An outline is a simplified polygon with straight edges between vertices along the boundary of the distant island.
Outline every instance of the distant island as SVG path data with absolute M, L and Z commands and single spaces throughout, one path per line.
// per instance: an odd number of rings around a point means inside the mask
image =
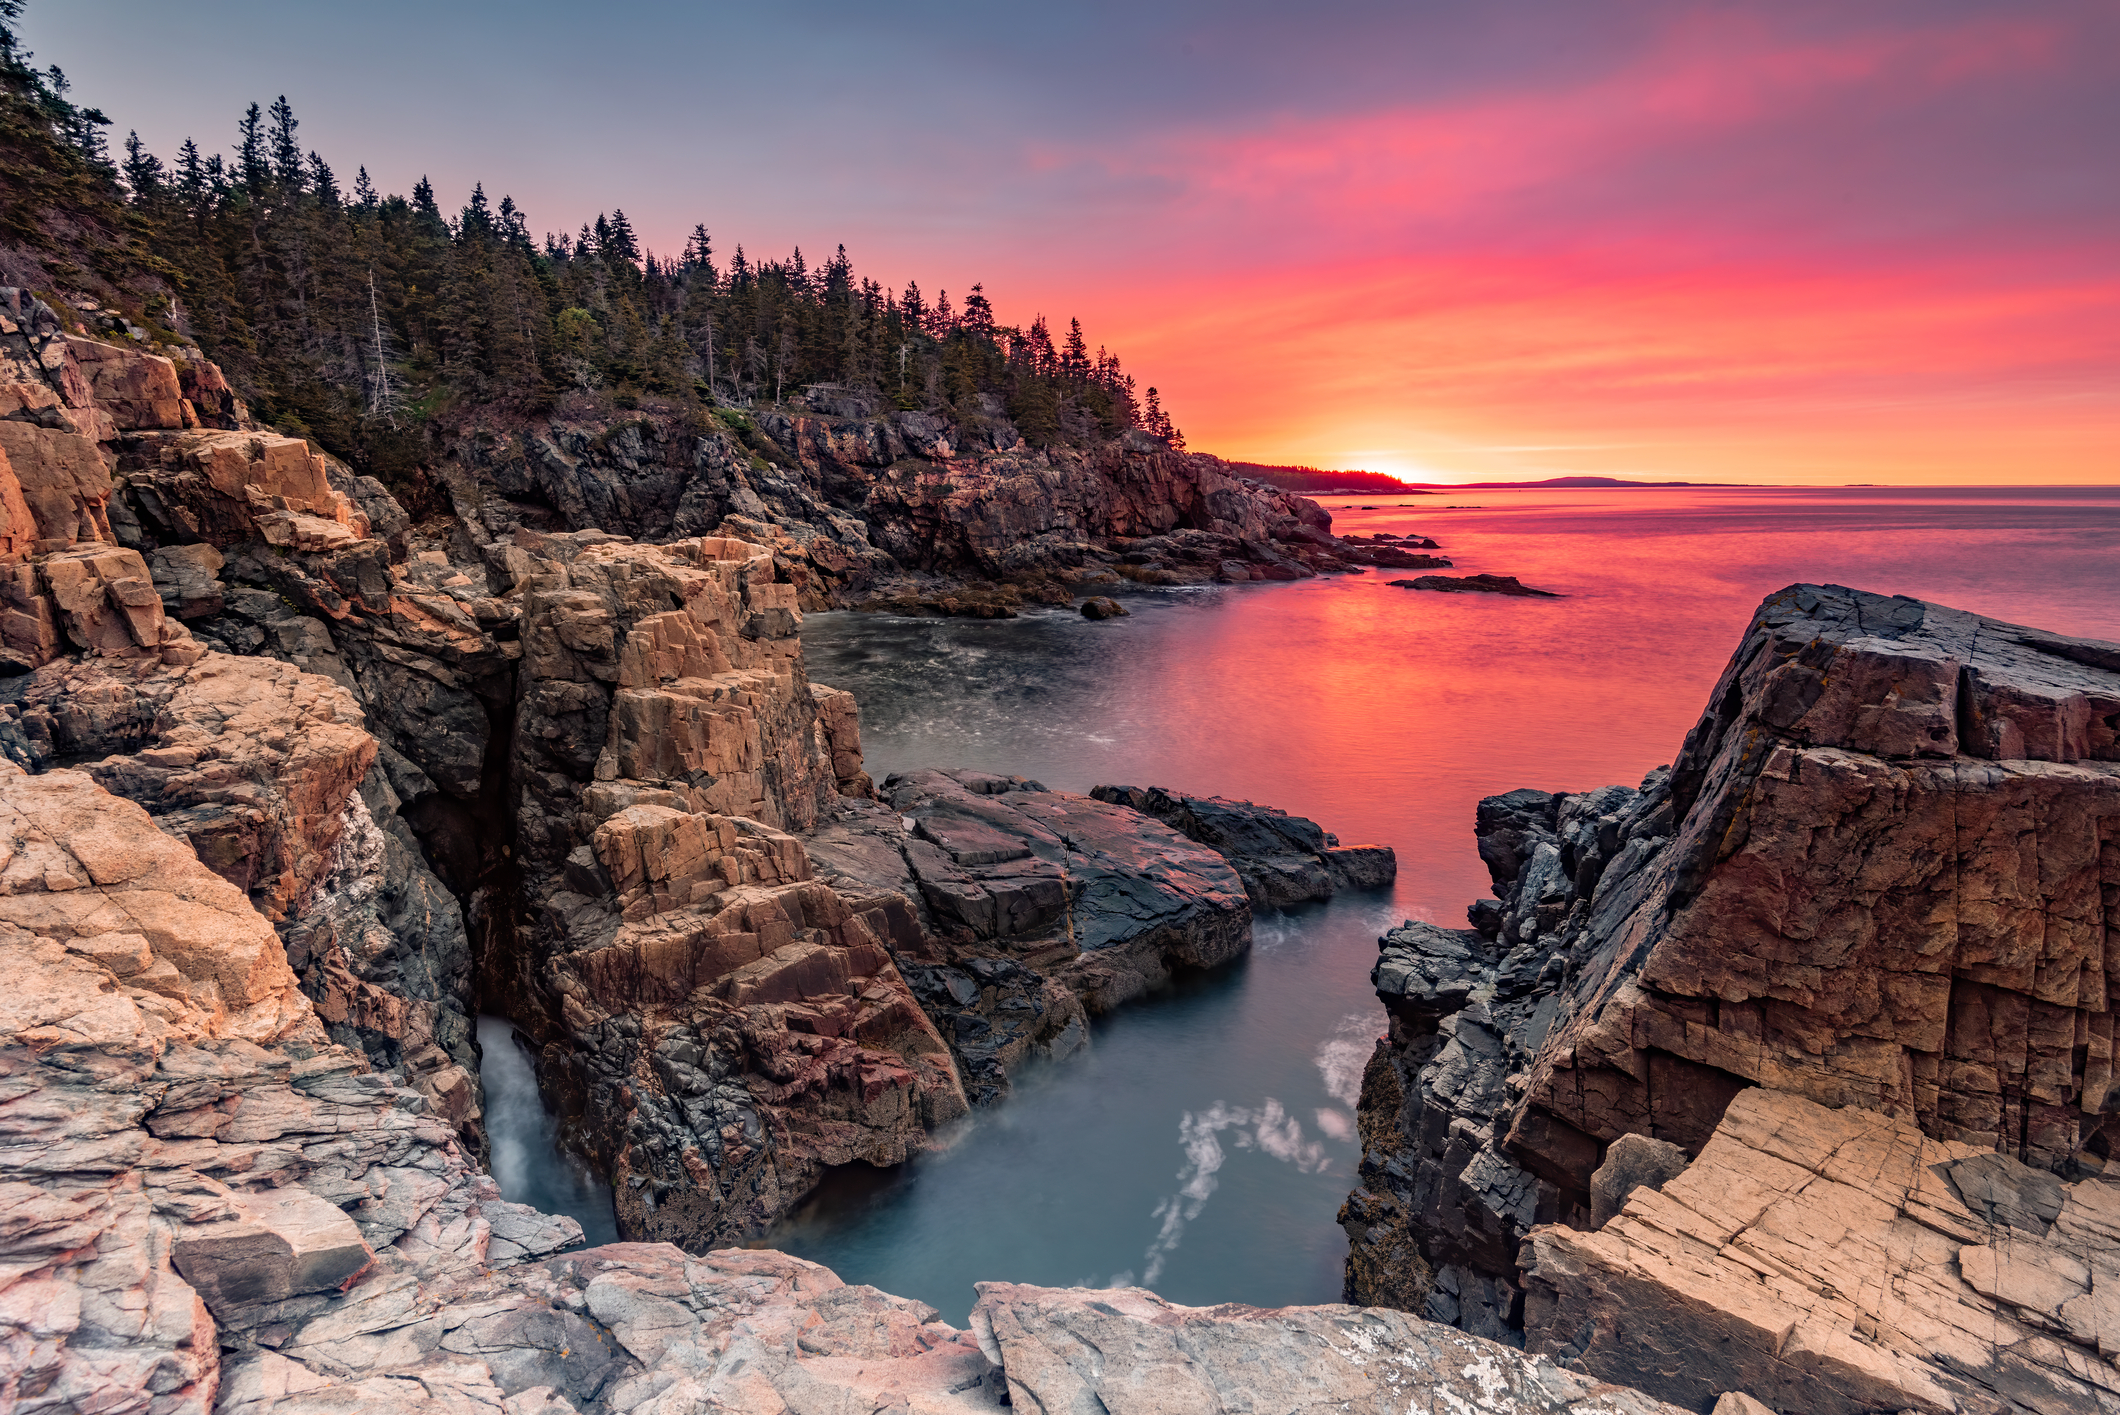
M 1534 489 L 1651 488 L 1750 485 L 1733 483 L 1703 483 L 1681 480 L 1645 481 L 1599 476 L 1565 476 L 1523 481 L 1485 481 L 1466 483 L 1409 482 L 1383 473 L 1363 471 L 1334 471 L 1301 466 L 1282 466 L 1233 461 L 1228 464 L 1233 472 L 1288 491 L 1309 495 L 1374 494 L 1427 495 L 1442 491 L 1476 489 Z

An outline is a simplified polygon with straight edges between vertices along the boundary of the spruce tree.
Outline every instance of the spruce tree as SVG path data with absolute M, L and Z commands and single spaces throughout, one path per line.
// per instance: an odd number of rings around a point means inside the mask
M 262 197 L 269 183 L 271 175 L 263 129 L 264 121 L 259 105 L 252 102 L 239 122 L 239 141 L 235 150 L 237 157 L 236 177 L 253 199 Z
M 124 145 L 126 156 L 121 167 L 126 185 L 137 201 L 145 202 L 155 200 L 163 193 L 163 167 L 158 157 L 147 152 L 136 131 L 130 131 Z
M 295 136 L 298 123 L 285 94 L 279 96 L 269 110 L 271 122 L 269 140 L 273 175 L 284 195 L 289 198 L 299 195 L 305 188 L 305 173 L 303 155 Z
M 308 156 L 308 186 L 319 206 L 328 209 L 335 209 L 340 205 L 341 195 L 334 174 L 329 166 L 319 154 L 311 150 Z

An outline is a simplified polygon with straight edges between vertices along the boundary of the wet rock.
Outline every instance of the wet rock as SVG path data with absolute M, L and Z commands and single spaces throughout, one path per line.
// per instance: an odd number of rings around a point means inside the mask
M 1118 617 L 1127 617 L 1130 613 L 1119 601 L 1103 596 L 1092 596 L 1085 600 L 1079 609 L 1083 617 L 1095 621 Z
M 1380 845 L 1345 846 L 1314 822 L 1271 807 L 1217 797 L 1187 797 L 1156 788 L 1103 785 L 1092 789 L 1094 799 L 1132 807 L 1220 853 L 1237 871 L 1255 907 L 1280 909 L 1296 903 L 1327 899 L 1341 888 L 1374 889 L 1388 887 L 1397 875 L 1393 848 Z
M 901 892 L 920 903 L 928 930 L 946 941 L 972 945 L 1003 942 L 1023 962 L 1049 965 L 1095 1013 L 1117 1005 L 1165 981 L 1172 967 L 1211 967 L 1235 957 L 1249 944 L 1250 911 L 1239 880 L 1220 857 L 1128 807 L 1044 788 L 1036 782 L 967 771 L 894 774 L 881 788 L 890 813 L 846 814 L 815 834 L 811 852 L 852 887 Z M 890 849 L 871 853 L 848 838 L 880 841 Z
M 1239 955 L 1250 942 L 1250 910 L 1239 880 L 1220 857 L 1126 806 L 1044 788 L 1035 782 L 971 772 L 917 772 L 890 777 L 877 804 L 846 802 L 806 842 L 820 875 L 843 897 L 873 911 L 885 925 L 878 930 L 915 995 L 948 1043 L 971 1102 L 988 1104 L 1009 1094 L 1011 1073 L 1033 1055 L 1064 1056 L 1087 1044 L 1087 1018 L 1166 984 L 1175 970 L 1216 966 Z
M 1556 593 L 1522 585 L 1516 577 L 1487 574 L 1459 577 L 1426 575 L 1407 580 L 1394 580 L 1389 582 L 1393 587 L 1451 593 L 1480 593 L 1532 597 L 1560 597 Z

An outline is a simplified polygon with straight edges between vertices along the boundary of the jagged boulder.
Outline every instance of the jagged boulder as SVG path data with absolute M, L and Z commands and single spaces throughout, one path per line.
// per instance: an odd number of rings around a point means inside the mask
M 887 924 L 886 941 L 913 990 L 950 1042 L 971 1099 L 986 1104 L 1008 1094 L 1010 1073 L 1033 1054 L 1066 1055 L 1087 1042 L 1085 1014 L 1106 1011 L 1166 983 L 1176 970 L 1217 966 L 1249 947 L 1251 912 L 1240 881 L 1221 856 L 1127 806 L 1046 788 L 1036 782 L 967 771 L 894 774 L 881 788 L 882 802 L 844 801 L 806 843 L 821 873 L 844 898 L 874 900 Z
M 1218 797 L 1189 797 L 1157 788 L 1104 785 L 1091 789 L 1094 799 L 1127 806 L 1152 817 L 1221 854 L 1239 874 L 1255 907 L 1277 908 L 1330 898 L 1340 888 L 1375 889 L 1387 887 L 1396 879 L 1396 852 L 1384 845 L 1341 846 L 1338 838 L 1311 821 L 1274 808 Z
M 225 546 L 253 540 L 304 552 L 326 553 L 347 548 L 369 536 L 368 516 L 346 492 L 333 485 L 326 459 L 301 440 L 263 431 L 201 430 L 133 437 L 126 444 L 118 465 L 130 501 L 162 540 L 184 543 L 203 542 Z
M 141 659 L 63 660 L 4 685 L 30 765 L 41 770 L 59 760 L 89 760 L 88 772 L 105 788 L 147 807 L 168 833 L 188 842 L 202 861 L 247 894 L 266 917 L 277 920 L 306 908 L 333 860 L 347 803 L 375 759 L 375 745 L 350 694 L 328 680 L 271 660 L 211 654 L 181 668 Z

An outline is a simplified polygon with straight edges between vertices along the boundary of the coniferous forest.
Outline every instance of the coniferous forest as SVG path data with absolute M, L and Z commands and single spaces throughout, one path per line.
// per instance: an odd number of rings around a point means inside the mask
M 798 248 L 783 259 L 718 248 L 702 222 L 675 253 L 648 250 L 622 210 L 600 213 L 571 232 L 539 231 L 511 198 L 476 187 L 451 210 L 424 178 L 406 196 L 379 192 L 362 165 L 349 176 L 300 140 L 300 121 L 286 96 L 237 114 L 227 149 L 188 138 L 174 154 L 154 154 L 132 133 L 114 145 L 108 116 L 77 99 L 59 67 L 38 68 L 13 33 L 24 0 L 0 0 L 0 283 L 95 296 L 163 343 L 193 342 L 226 373 L 258 418 L 390 480 L 422 462 L 436 436 L 490 411 L 522 416 L 645 408 L 696 421 L 720 407 L 780 402 L 818 383 L 872 394 L 874 404 L 975 419 L 996 400 L 1032 446 L 1083 445 L 1137 426 L 1184 445 L 1153 387 L 1140 394 L 1116 355 L 1091 344 L 1076 319 L 1058 334 L 1040 315 L 1026 327 L 1001 323 L 986 291 L 893 290 L 857 273 L 843 245 L 815 261 Z

